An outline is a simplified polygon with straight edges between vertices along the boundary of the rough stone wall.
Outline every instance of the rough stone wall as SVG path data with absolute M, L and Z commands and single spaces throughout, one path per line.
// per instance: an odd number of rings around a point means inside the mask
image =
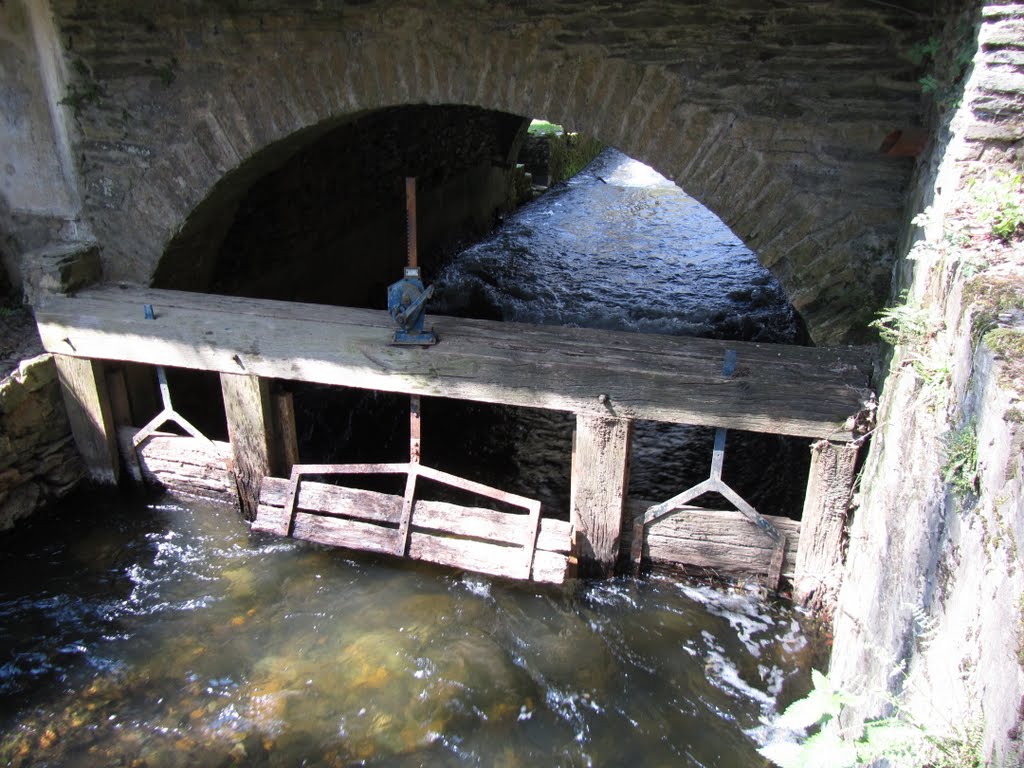
M 584 0 L 503 3 L 427 0 L 349 4 L 296 0 L 245 4 L 54 0 L 53 5 L 75 87 L 86 213 L 103 247 L 104 271 L 109 279 L 149 282 L 167 245 L 202 201 L 258 153 L 269 148 L 285 157 L 347 115 L 400 104 L 473 105 L 523 116 L 542 116 L 591 135 L 655 166 L 720 215 L 778 276 L 818 343 L 861 337 L 865 323 L 886 298 L 911 160 L 884 156 L 878 149 L 888 133 L 917 124 L 920 92 L 915 67 L 902 55 L 916 42 L 927 39 L 937 5 L 929 0 L 837 0 L 779 5 L 741 0 L 696 4 L 652 0 L 596 6 Z
M 64 90 L 63 58 L 47 0 L 13 0 L 0 4 L 0 262 L 16 284 L 23 278 L 22 255 L 53 243 L 67 243 L 88 239 L 88 228 L 78 219 L 81 205 L 64 110 L 58 103 Z
M 981 753 L 996 766 L 1011 766 L 1024 757 L 1021 735 L 1024 699 L 1024 574 L 1019 546 L 1024 543 L 1024 441 L 1020 423 L 1022 383 L 1011 359 L 1000 359 L 982 338 L 995 327 L 1015 324 L 1024 338 L 1021 316 L 993 311 L 993 287 L 1024 309 L 1024 247 L 1019 240 L 1003 245 L 978 224 L 979 182 L 1020 170 L 1024 137 L 1024 4 L 988 1 L 968 20 L 979 20 L 978 50 L 962 95 L 951 88 L 936 105 L 953 113 L 930 161 L 923 163 L 915 200 L 922 217 L 908 231 L 917 240 L 900 266 L 898 287 L 906 289 L 905 303 L 893 296 L 906 313 L 879 404 L 878 423 L 860 483 L 859 507 L 852 523 L 845 579 L 836 614 L 831 674 L 838 686 L 865 694 L 849 714 L 850 721 L 880 716 L 892 710 L 892 697 L 932 734 L 969 742 L 980 734 Z M 977 492 L 971 490 L 969 472 L 956 470 L 957 440 L 976 438 Z M 952 58 L 960 48 L 955 18 L 946 36 L 941 55 Z M 920 331 L 910 332 L 909 321 L 921 322 Z
M 66 493 L 82 479 L 84 470 L 71 436 L 57 377 L 56 367 L 50 355 L 41 355 L 22 362 L 16 371 L 0 380 L 0 531 L 13 527 L 16 521 L 31 514 Z

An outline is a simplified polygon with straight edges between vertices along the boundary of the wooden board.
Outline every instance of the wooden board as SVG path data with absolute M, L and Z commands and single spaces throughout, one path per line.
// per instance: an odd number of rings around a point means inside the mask
M 273 406 L 270 395 L 270 383 L 267 379 L 254 376 L 221 372 L 220 381 L 230 442 L 234 461 L 234 472 L 241 508 L 246 519 L 251 520 L 256 516 L 259 499 L 259 487 L 262 479 L 276 469 L 272 464 L 273 421 Z
M 136 482 L 145 482 L 187 495 L 200 496 L 233 505 L 237 504 L 235 482 L 228 468 L 231 457 L 231 446 L 227 443 L 215 441 L 211 443 L 196 438 L 158 432 L 151 435 L 135 449 L 132 439 L 138 428 L 130 426 L 118 428 L 118 439 L 125 464 Z
M 436 396 L 629 419 L 643 419 L 847 441 L 853 438 L 845 420 L 859 412 L 867 395 L 868 352 L 855 348 L 825 349 L 505 323 L 430 316 L 441 342 L 430 348 L 390 346 L 393 327 L 387 312 L 150 289 L 106 287 L 83 290 L 76 296 L 45 296 L 35 310 L 44 347 L 51 352 L 85 358 L 112 359 L 431 396 Z M 721 374 L 725 350 L 737 350 L 737 369 L 729 378 Z M 154 304 L 156 320 L 140 323 L 144 303 Z
M 570 496 L 571 518 L 576 529 L 578 553 L 582 575 L 590 577 L 607 577 L 612 575 L 618 559 L 620 535 L 623 523 L 623 510 L 627 488 L 632 424 L 628 420 L 582 415 L 578 415 L 576 422 L 573 452 Z
M 107 484 L 116 484 L 120 475 L 120 466 L 113 411 L 108 394 L 106 376 L 101 362 L 57 354 L 54 358 L 71 431 L 89 477 L 92 481 Z
M 643 550 L 643 561 L 660 566 L 703 569 L 726 578 L 762 578 L 767 571 L 772 557 L 774 542 L 739 512 L 711 510 L 691 506 L 662 518 L 647 526 Z M 783 579 L 792 582 L 794 575 L 801 522 L 778 516 L 763 516 L 787 537 L 787 546 L 782 571 Z M 628 560 L 633 536 L 633 525 L 626 525 L 623 531 L 621 556 Z M 651 502 L 630 499 L 627 506 L 631 518 L 642 513 Z
M 521 546 L 527 515 L 467 507 L 439 501 L 416 500 L 413 506 L 408 554 L 412 558 L 493 575 L 515 578 L 523 577 L 523 550 Z M 293 534 L 296 538 L 334 546 L 384 553 L 394 553 L 403 501 L 402 496 L 310 481 L 300 484 Z M 559 584 L 572 574 L 573 559 L 569 557 L 572 541 L 572 527 L 565 521 L 542 519 L 531 574 L 533 580 Z M 284 508 L 289 484 L 287 480 L 269 477 L 263 481 L 259 510 L 252 529 L 279 534 L 287 531 L 288 521 Z
M 802 523 L 794 586 L 794 601 L 820 614 L 834 610 L 842 582 L 846 530 L 856 473 L 858 443 L 835 444 L 825 441 L 819 441 L 812 446 L 809 477 L 802 517 Z

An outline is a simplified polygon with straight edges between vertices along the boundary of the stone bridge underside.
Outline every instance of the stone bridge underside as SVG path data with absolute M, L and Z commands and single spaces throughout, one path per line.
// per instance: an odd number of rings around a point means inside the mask
M 906 52 L 929 37 L 937 4 L 931 0 L 874 0 L 663 2 L 432 0 L 367 1 L 279 0 L 138 3 L 134 0 L 53 0 L 56 28 L 78 100 L 75 147 L 83 194 L 83 218 L 100 244 L 105 279 L 149 284 L 158 273 L 164 253 L 204 202 L 227 184 L 254 184 L 256 174 L 292 155 L 357 113 L 402 105 L 468 105 L 517 115 L 543 117 L 592 135 L 655 167 L 718 214 L 779 278 L 817 343 L 856 340 L 886 299 L 912 160 L 883 155 L 880 148 L 887 134 L 919 125 L 920 87 Z

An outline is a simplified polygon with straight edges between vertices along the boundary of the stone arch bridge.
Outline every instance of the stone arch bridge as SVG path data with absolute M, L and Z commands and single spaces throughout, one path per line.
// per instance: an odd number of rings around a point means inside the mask
M 874 0 L 670 2 L 419 0 L 282 0 L 144 3 L 113 0 L 8 0 L 0 5 L 0 150 L 0 249 L 15 278 L 44 287 L 63 263 L 61 245 L 95 242 L 103 280 L 212 291 L 223 273 L 222 246 L 256 186 L 298 159 L 316 167 L 310 148 L 329 139 L 390 135 L 405 109 L 450 108 L 426 137 L 406 111 L 405 160 L 390 160 L 396 173 L 414 157 L 434 164 L 418 173 L 443 173 L 446 135 L 472 124 L 477 156 L 496 168 L 514 161 L 516 131 L 506 117 L 544 117 L 590 135 L 654 166 L 719 215 L 776 274 L 818 344 L 858 340 L 887 295 L 913 160 L 881 148 L 894 131 L 913 136 L 921 120 L 921 72 L 908 54 L 930 37 L 941 4 L 928 0 Z M 383 115 L 395 115 L 393 122 L 364 128 Z M 252 268 L 239 256 L 230 269 Z M 374 257 L 353 253 L 354 264 Z M 311 195 L 327 205 L 323 189 Z

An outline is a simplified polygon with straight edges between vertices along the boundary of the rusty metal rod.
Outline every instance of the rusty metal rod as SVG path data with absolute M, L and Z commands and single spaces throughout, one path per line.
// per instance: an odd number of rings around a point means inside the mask
M 416 177 L 405 177 L 406 194 L 407 248 L 408 267 L 413 268 L 418 267 L 417 241 L 416 182 Z M 421 456 L 420 413 L 420 397 L 414 394 L 410 399 L 410 463 L 418 464 Z
M 407 248 L 408 267 L 418 267 L 417 243 L 416 186 L 416 177 L 405 177 L 406 191 Z

